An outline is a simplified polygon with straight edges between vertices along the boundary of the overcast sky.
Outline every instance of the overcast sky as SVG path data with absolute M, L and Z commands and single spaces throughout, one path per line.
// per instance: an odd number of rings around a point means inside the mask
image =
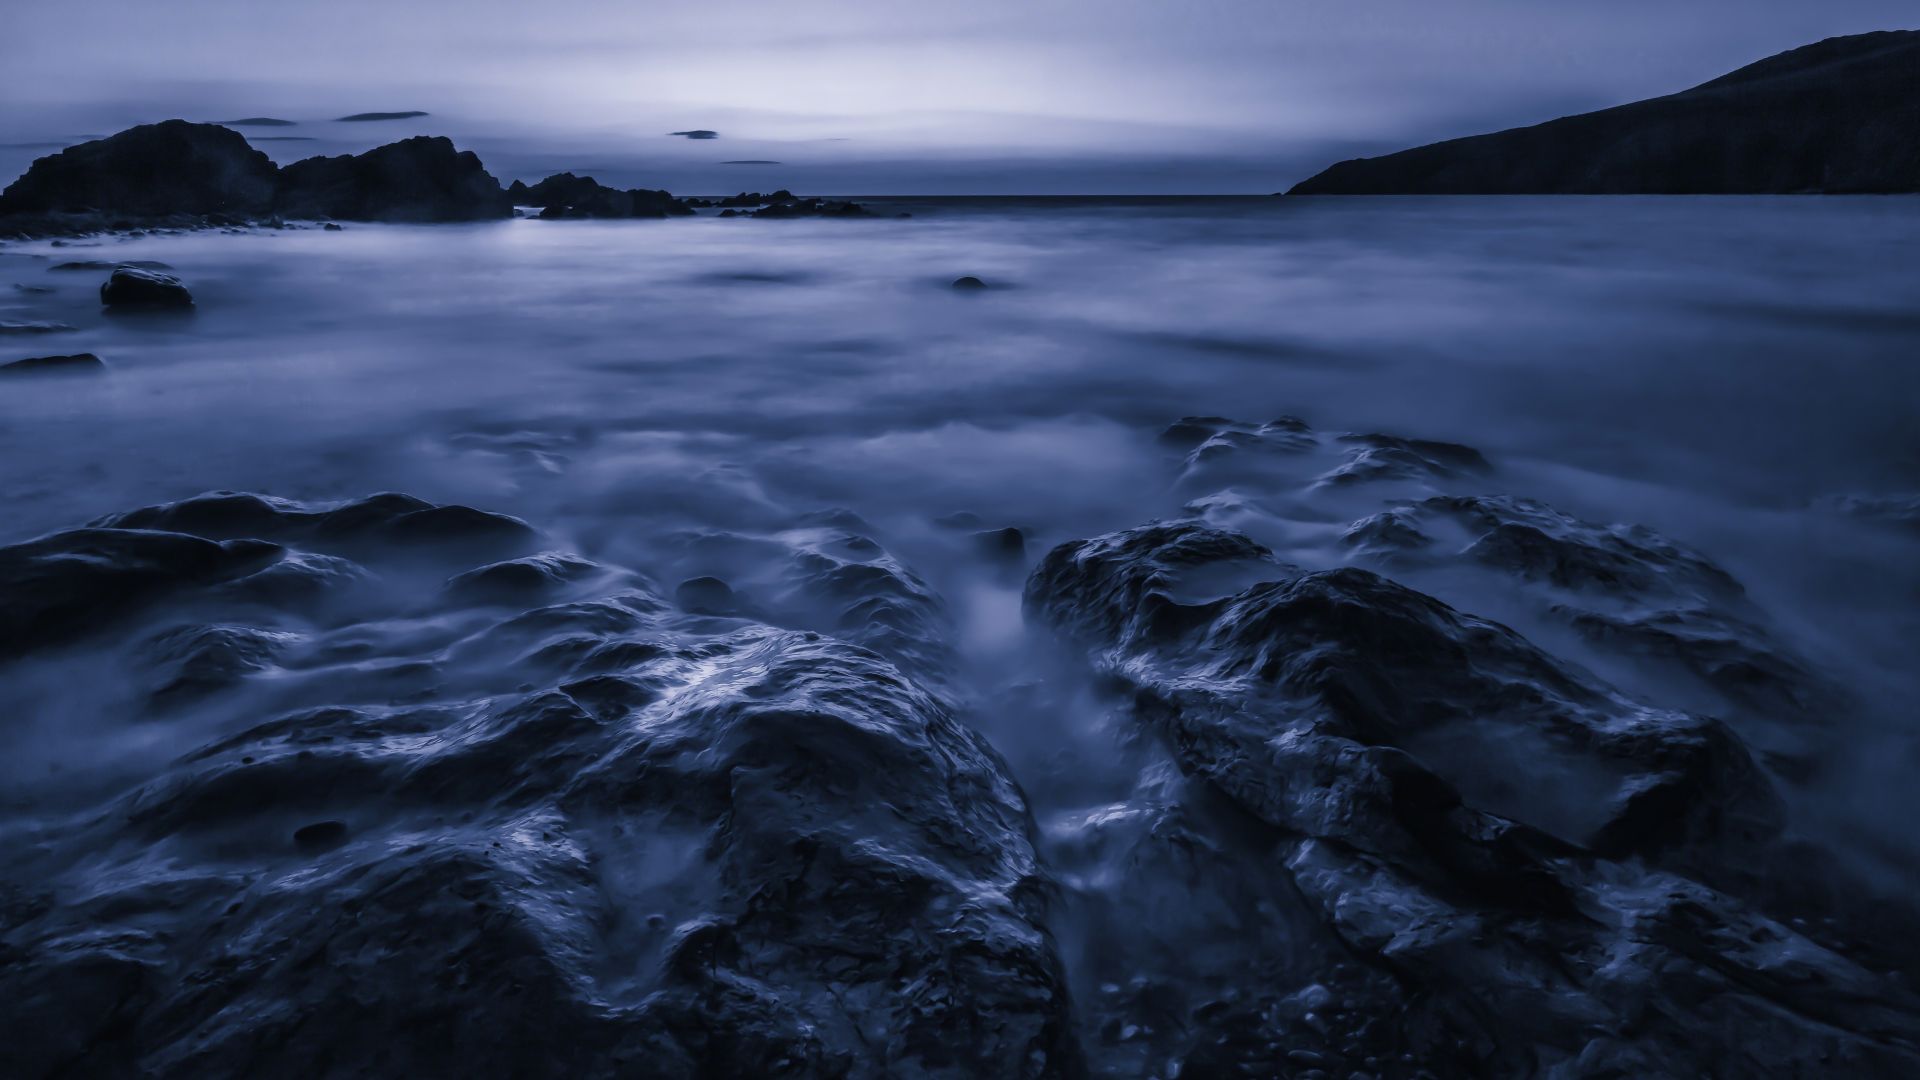
M 1833 35 L 1920 25 L 1916 0 L 1138 0 L 707 0 L 699 3 L 638 0 L 0 0 L 0 143 L 0 169 L 9 178 L 42 149 L 19 143 L 60 142 L 170 116 L 214 120 L 266 114 L 302 121 L 261 146 L 280 159 L 360 148 L 416 132 L 444 133 L 475 147 L 503 179 L 555 168 L 594 168 L 607 180 L 693 191 L 779 186 L 838 192 L 1265 191 L 1283 188 L 1332 159 L 1540 119 L 1681 89 L 1771 53 Z M 405 109 L 431 111 L 428 121 L 373 126 L 326 123 L 345 112 Z M 667 131 L 714 128 L 721 138 L 692 142 Z M 723 165 L 746 158 L 780 165 Z

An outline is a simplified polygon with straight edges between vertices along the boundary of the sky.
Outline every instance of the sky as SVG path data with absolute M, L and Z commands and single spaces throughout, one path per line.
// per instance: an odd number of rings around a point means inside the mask
M 706 0 L 700 3 L 652 0 L 59 0 L 0 0 L 0 171 L 7 180 L 55 145 L 170 116 L 209 121 L 271 114 L 300 124 L 250 131 L 276 160 L 358 150 L 410 134 L 445 134 L 476 150 L 502 180 L 588 169 L 604 181 L 699 193 L 780 187 L 818 193 L 1256 193 L 1283 189 L 1333 161 L 1673 92 L 1778 51 L 1839 34 L 1920 26 L 1914 0 L 1268 0 Z M 365 125 L 330 122 L 352 112 L 419 109 L 426 119 Z M 713 129 L 719 137 L 694 141 L 668 132 Z

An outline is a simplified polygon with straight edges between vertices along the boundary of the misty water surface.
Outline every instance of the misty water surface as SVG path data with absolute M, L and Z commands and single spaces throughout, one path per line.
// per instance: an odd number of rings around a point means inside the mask
M 108 378 L 9 381 L 0 391 L 0 540 L 12 542 L 113 512 L 221 488 L 327 500 L 391 490 L 518 514 L 565 547 L 674 582 L 702 573 L 750 583 L 754 553 L 686 542 L 700 530 L 770 531 L 834 507 L 857 513 L 947 598 L 965 667 L 956 690 L 1049 821 L 1098 807 L 1131 773 L 1093 695 L 1022 693 L 1051 664 L 1021 622 L 1020 569 L 984 550 L 974 531 L 1019 526 L 1031 560 L 1059 541 L 1179 513 L 1192 496 L 1155 434 L 1186 413 L 1260 421 L 1291 413 L 1326 431 L 1377 431 L 1468 443 L 1495 463 L 1485 491 L 1532 496 L 1591 521 L 1643 523 L 1706 553 L 1740 579 L 1793 645 L 1860 700 L 1820 738 L 1842 765 L 1789 788 L 1798 826 L 1905 886 L 1920 648 L 1920 565 L 1912 532 L 1834 512 L 1834 496 L 1920 491 L 1920 204 L 1908 199 L 1225 200 L 957 201 L 877 203 L 911 220 L 554 222 L 184 235 L 0 250 L 0 317 L 71 323 L 74 332 L 0 338 L 1 359 L 92 350 L 112 365 Z M 231 705 L 131 734 L 114 728 L 112 665 L 81 653 L 20 676 L 2 691 L 8 814 L 30 814 L 90 772 L 139 773 L 246 720 Z M 1388 487 L 1290 494 L 1280 475 L 1253 478 L 1207 512 L 1312 568 L 1351 558 L 1335 539 L 1346 524 L 1408 494 Z M 1407 571 L 1408 582 L 1465 609 L 1505 621 L 1635 691 L 1710 711 L 1715 703 L 1580 645 L 1490 575 Z M 108 317 L 94 298 L 102 273 L 51 269 L 81 259 L 165 261 L 192 286 L 199 310 L 187 317 Z M 992 286 L 969 294 L 948 287 L 962 273 Z

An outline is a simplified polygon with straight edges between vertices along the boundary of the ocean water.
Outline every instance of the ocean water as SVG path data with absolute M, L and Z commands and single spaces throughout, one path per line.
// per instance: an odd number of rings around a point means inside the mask
M 226 488 L 320 502 L 394 491 L 521 516 L 553 547 L 642 571 L 664 586 L 711 574 L 749 595 L 766 568 L 752 545 L 699 542 L 700 536 L 769 536 L 844 509 L 939 594 L 952 619 L 953 701 L 1001 752 L 1033 804 L 1053 873 L 1083 889 L 1099 888 L 1099 858 L 1075 846 L 1075 825 L 1124 796 L 1147 752 L 1112 728 L 1109 708 L 1021 618 L 1024 569 L 1058 542 L 1190 513 L 1247 531 L 1299 566 L 1373 565 L 1338 539 L 1351 521 L 1432 493 L 1527 496 L 1590 523 L 1647 526 L 1735 576 L 1778 642 L 1847 694 L 1811 724 L 1755 715 L 1655 663 L 1593 648 L 1509 579 L 1455 564 L 1378 568 L 1459 608 L 1501 621 L 1646 700 L 1721 715 L 1756 748 L 1819 764 L 1778 770 L 1794 830 L 1839 854 L 1893 894 L 1916 885 L 1911 774 L 1920 757 L 1920 532 L 1910 523 L 1845 512 L 1849 496 L 1910 497 L 1920 489 L 1920 208 L 1915 199 L 1400 199 L 874 200 L 877 220 L 556 222 L 208 233 L 0 248 L 0 318 L 69 323 L 71 332 L 0 336 L 0 359 L 91 350 L 112 368 L 100 379 L 11 379 L 0 385 L 0 541 L 14 542 L 115 512 Z M 115 709 L 126 673 L 110 650 L 81 646 L 0 686 L 0 809 L 14 825 L 49 814 L 74 792 L 125 786 L 258 717 L 225 700 L 131 733 Z M 1157 436 L 1187 414 L 1258 423 L 1292 415 L 1323 434 L 1376 432 L 1471 445 L 1492 464 L 1484 475 L 1328 485 L 1321 457 L 1263 459 L 1232 471 L 1197 470 Z M 55 269 L 66 260 L 157 260 L 173 266 L 199 301 L 191 316 L 108 316 L 94 297 L 103 272 Z M 1525 771 L 1539 748 L 1427 747 Z M 976 533 L 1018 527 L 1024 557 Z M 950 288 L 965 273 L 988 289 Z

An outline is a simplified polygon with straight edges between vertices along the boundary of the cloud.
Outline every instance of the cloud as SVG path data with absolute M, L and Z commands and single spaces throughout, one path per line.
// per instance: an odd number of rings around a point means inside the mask
M 668 133 L 673 136 L 679 136 L 695 140 L 707 140 L 719 138 L 718 132 L 707 129 L 693 129 Z

